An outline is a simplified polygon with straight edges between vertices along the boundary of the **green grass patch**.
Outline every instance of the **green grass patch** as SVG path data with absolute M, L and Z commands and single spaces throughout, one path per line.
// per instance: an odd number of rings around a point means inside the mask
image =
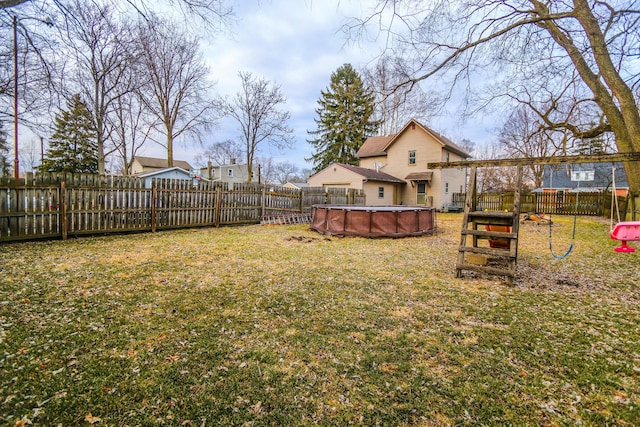
M 454 277 L 462 215 L 440 213 L 436 235 L 401 240 L 323 237 L 304 226 L 258 226 L 193 230 L 0 245 L 0 425 L 22 425 L 266 425 L 640 425 L 640 289 L 640 254 L 615 254 L 606 221 L 579 217 L 575 249 L 569 257 L 561 261 L 550 256 L 548 227 L 522 224 L 520 235 L 518 280 L 512 288 L 498 278 L 470 275 L 461 280 Z M 554 217 L 554 249 L 562 253 L 571 241 L 572 217 Z

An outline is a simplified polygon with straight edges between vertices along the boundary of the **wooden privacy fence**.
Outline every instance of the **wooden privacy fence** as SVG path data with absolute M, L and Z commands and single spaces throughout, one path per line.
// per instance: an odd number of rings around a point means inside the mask
M 366 200 L 361 190 L 309 188 L 299 190 L 276 186 L 253 184 L 235 184 L 230 188 L 227 183 L 183 180 L 153 180 L 151 188 L 146 188 L 143 179 L 132 177 L 60 174 L 48 174 L 44 173 L 22 179 L 17 183 L 12 179 L 0 179 L 0 242 L 47 238 L 65 238 L 69 235 L 81 235 L 120 232 L 153 231 L 165 229 L 259 223 L 262 216 L 298 213 L 309 213 L 313 204 L 364 204 Z
M 553 214 L 574 214 L 592 216 L 610 216 L 611 192 L 541 192 L 539 193 L 520 194 L 520 212 L 531 212 Z M 500 211 L 513 209 L 514 193 L 484 193 L 478 195 L 477 206 L 478 210 Z M 464 206 L 465 193 L 455 193 L 453 199 L 454 204 L 460 203 Z M 620 197 L 619 201 L 622 211 L 626 210 L 627 199 Z

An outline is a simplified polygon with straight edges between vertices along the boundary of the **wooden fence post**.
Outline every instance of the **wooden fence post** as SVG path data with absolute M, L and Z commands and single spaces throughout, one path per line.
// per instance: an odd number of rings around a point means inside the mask
M 156 184 L 155 180 L 152 181 L 151 204 L 151 229 L 152 233 L 155 233 L 157 228 L 157 199 L 158 193 Z
M 222 199 L 222 189 L 221 185 L 216 187 L 215 198 L 214 223 L 215 228 L 220 226 L 221 209 Z
M 262 219 L 263 218 L 265 214 L 266 196 L 266 185 L 263 185 L 262 187 L 261 198 L 261 203 L 260 218 L 258 219 Z
M 629 192 L 627 207 L 627 212 L 624 218 L 629 221 L 636 221 L 638 217 L 637 213 L 640 206 L 640 193 L 635 193 Z
M 300 213 L 304 213 L 304 189 L 301 188 L 299 191 L 300 201 Z
M 60 186 L 61 220 L 61 236 L 63 240 L 67 240 L 67 214 L 66 191 L 66 185 L 65 181 L 60 182 Z

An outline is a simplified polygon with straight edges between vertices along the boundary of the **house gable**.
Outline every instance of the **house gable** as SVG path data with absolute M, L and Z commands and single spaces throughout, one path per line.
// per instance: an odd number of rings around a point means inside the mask
M 168 160 L 166 159 L 139 156 L 135 156 L 131 166 L 131 174 L 138 174 L 160 170 L 168 168 Z M 188 162 L 180 160 L 173 160 L 173 167 L 179 167 L 184 170 L 189 170 L 193 169 L 191 165 Z
M 358 158 L 384 157 L 388 155 L 391 148 L 396 142 L 403 138 L 406 133 L 412 131 L 419 130 L 427 134 L 430 139 L 441 146 L 444 150 L 453 154 L 462 159 L 472 157 L 460 147 L 449 139 L 441 134 L 411 118 L 398 133 L 387 136 L 376 136 L 368 138 L 357 153 Z
M 184 169 L 180 167 L 172 167 L 163 169 L 155 170 L 135 175 L 138 177 L 144 178 L 145 182 L 145 187 L 151 188 L 152 180 L 156 179 L 189 180 L 197 183 L 198 181 L 202 180 L 209 181 L 199 176 L 193 176 L 190 171 Z

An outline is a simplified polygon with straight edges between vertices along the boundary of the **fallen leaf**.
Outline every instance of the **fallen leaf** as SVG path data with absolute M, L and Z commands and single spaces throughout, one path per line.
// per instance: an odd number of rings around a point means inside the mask
M 385 373 L 394 373 L 396 372 L 398 368 L 395 364 L 386 362 L 380 365 L 379 370 Z
M 86 421 L 91 424 L 94 424 L 102 421 L 101 418 L 94 416 L 90 413 L 88 413 L 85 417 L 85 421 Z

